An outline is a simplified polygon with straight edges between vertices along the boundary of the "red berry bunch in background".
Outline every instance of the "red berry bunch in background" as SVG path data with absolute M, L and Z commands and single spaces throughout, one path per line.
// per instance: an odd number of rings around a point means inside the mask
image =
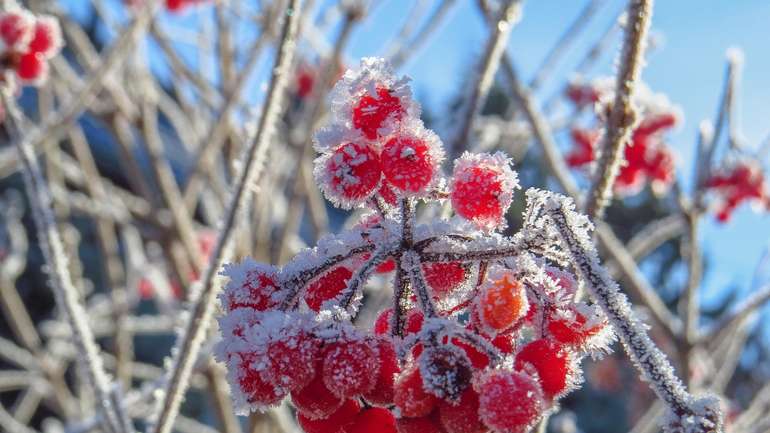
M 643 85 L 636 100 L 642 111 L 642 118 L 632 133 L 631 140 L 625 148 L 625 162 L 616 179 L 615 186 L 616 192 L 622 195 L 632 195 L 638 193 L 648 182 L 656 193 L 665 191 L 674 179 L 675 164 L 673 155 L 663 140 L 663 134 L 679 123 L 680 116 L 662 95 L 654 95 Z M 576 126 L 572 128 L 571 135 L 573 148 L 565 157 L 567 164 L 573 168 L 589 166 L 596 158 L 596 148 L 600 143 L 602 135 L 602 126 L 600 122 L 597 126 L 587 128 Z M 604 80 L 599 80 L 589 84 L 572 83 L 567 89 L 567 97 L 579 108 L 593 104 L 602 107 L 604 101 L 611 100 L 611 89 Z
M 758 160 L 748 157 L 739 157 L 728 161 L 726 165 L 708 179 L 705 186 L 716 193 L 720 198 L 721 202 L 717 211 L 717 219 L 721 222 L 727 222 L 737 207 L 744 202 L 750 202 L 766 209 L 770 207 L 770 197 L 766 183 L 763 169 Z
M 371 209 L 351 230 L 322 238 L 314 248 L 302 251 L 282 267 L 260 264 L 250 259 L 226 266 L 222 273 L 230 279 L 220 297 L 224 314 L 220 319 L 221 340 L 217 347 L 217 358 L 228 365 L 228 376 L 238 409 L 244 412 L 274 406 L 288 396 L 297 410 L 298 423 L 307 433 L 348 433 L 371 432 L 516 433 L 529 431 L 551 407 L 581 382 L 580 360 L 586 355 L 605 352 L 613 335 L 600 307 L 575 299 L 578 279 L 572 275 L 553 235 L 535 216 L 543 206 L 541 191 L 529 191 L 525 227 L 511 238 L 499 234 L 519 182 L 505 154 L 463 154 L 455 163 L 450 177 L 445 176 L 441 167 L 444 155 L 439 137 L 420 122 L 418 109 L 404 78 L 397 78 L 383 59 L 364 59 L 359 69 L 346 72 L 333 90 L 331 123 L 317 133 L 314 144 L 320 155 L 315 162 L 315 178 L 328 199 L 343 208 L 364 207 Z M 364 287 L 375 272 L 392 274 L 392 300 L 369 328 L 352 322 L 360 310 Z M 416 205 L 439 207 L 446 198 L 456 217 L 417 224 Z M 574 216 L 569 219 L 579 225 L 584 217 Z
M 3 69 L 3 76 L 7 79 L 9 73 L 13 73 L 22 84 L 29 85 L 38 85 L 47 78 L 49 66 L 48 61 L 58 53 L 63 45 L 63 40 L 58 21 L 53 16 L 45 15 L 35 15 L 24 9 L 17 7 L 0 12 L 0 63 Z
M 209 3 L 211 0 L 165 0 L 165 6 L 168 11 L 175 13 L 179 13 L 184 11 L 192 7 L 200 5 L 205 3 Z M 124 4 L 131 7 L 138 7 L 144 4 L 144 0 L 124 0 Z

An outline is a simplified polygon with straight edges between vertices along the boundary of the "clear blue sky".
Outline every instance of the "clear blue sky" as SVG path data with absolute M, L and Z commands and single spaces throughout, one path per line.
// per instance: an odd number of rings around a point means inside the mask
M 738 102 L 743 134 L 749 147 L 755 147 L 770 131 L 770 57 L 767 49 L 770 38 L 770 3 L 765 0 L 684 0 L 664 1 L 656 1 L 652 32 L 663 42 L 648 56 L 648 66 L 643 72 L 643 79 L 656 91 L 666 93 L 685 113 L 685 124 L 670 136 L 670 142 L 679 157 L 679 174 L 688 184 L 698 122 L 713 118 L 721 90 L 725 66 L 725 52 L 730 47 L 741 47 L 746 59 Z M 479 56 L 488 32 L 475 6 L 475 0 L 456 0 L 449 17 L 422 50 L 404 67 L 403 72 L 411 76 L 417 94 L 435 115 L 443 113 Z M 757 214 L 744 205 L 728 225 L 720 225 L 708 218 L 702 228 L 701 235 L 711 268 L 706 280 L 706 298 L 717 296 L 727 285 L 738 285 L 743 291 L 752 288 L 752 277 L 770 237 L 770 215 Z M 508 51 L 525 78 L 529 77 L 564 30 L 589 0 L 525 0 L 523 19 L 512 31 Z M 383 45 L 397 32 L 414 0 L 375 0 L 377 7 L 355 30 L 346 54 L 352 62 L 361 57 L 382 54 Z M 550 96 L 601 33 L 625 4 L 625 0 L 607 0 L 604 7 L 558 66 L 556 73 L 538 96 Z M 203 7 L 199 12 L 163 18 L 168 28 L 182 29 L 194 23 L 197 13 L 211 13 Z M 618 45 L 617 39 L 594 71 L 598 75 L 610 74 Z M 250 91 L 258 100 L 261 93 L 259 83 L 265 83 L 267 69 L 256 75 Z M 77 12 L 85 2 L 66 0 L 63 3 Z M 252 40 L 252 33 L 247 29 L 239 29 L 236 35 Z M 196 55 L 189 48 L 184 54 L 192 60 Z M 428 1 L 428 12 L 440 2 Z M 118 6 L 119 0 L 108 0 L 112 4 Z M 762 283 L 770 282 L 768 273 Z M 329 5 L 330 0 L 316 2 Z

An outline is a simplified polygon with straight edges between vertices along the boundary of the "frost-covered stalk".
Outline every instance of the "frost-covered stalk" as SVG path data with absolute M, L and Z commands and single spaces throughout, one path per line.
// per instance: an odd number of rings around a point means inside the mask
M 110 433 L 127 433 L 127 421 L 120 418 L 111 398 L 111 380 L 107 375 L 92 331 L 86 321 L 87 315 L 81 302 L 79 290 L 74 286 L 69 272 L 68 263 L 64 247 L 53 213 L 53 204 L 51 195 L 38 163 L 27 141 L 23 138 L 20 129 L 23 119 L 7 86 L 3 86 L 2 91 L 3 104 L 8 115 L 7 125 L 13 141 L 17 148 L 25 185 L 37 231 L 40 246 L 46 261 L 50 284 L 58 306 L 72 329 L 72 335 L 89 379 L 95 391 L 102 415 L 103 426 Z
M 508 0 L 501 8 L 499 18 L 495 21 L 495 25 L 491 26 L 492 32 L 488 40 L 483 57 L 479 65 L 475 84 L 462 112 L 456 136 L 449 149 L 450 157 L 458 156 L 467 146 L 467 142 L 471 135 L 475 118 L 485 101 L 507 44 L 509 34 L 521 14 L 521 0 Z
M 264 157 L 273 134 L 276 121 L 280 112 L 288 78 L 288 71 L 293 61 L 300 17 L 301 0 L 291 0 L 287 7 L 268 93 L 265 102 L 265 107 L 260 119 L 255 138 L 246 149 L 243 168 L 238 178 L 211 258 L 205 271 L 200 292 L 193 297 L 193 308 L 173 350 L 173 357 L 168 374 L 168 381 L 158 404 L 156 424 L 152 430 L 157 433 L 169 433 L 179 409 L 183 397 L 189 385 L 190 376 L 205 336 L 214 307 L 218 286 L 216 281 L 218 273 L 227 257 L 229 244 L 236 227 L 236 220 L 247 203 L 250 195 L 251 187 L 255 182 L 264 163 Z
M 602 308 L 610 320 L 632 360 L 658 396 L 664 401 L 670 412 L 670 417 L 666 421 L 664 427 L 667 432 L 697 432 L 701 433 L 722 431 L 722 421 L 717 399 L 709 396 L 697 399 L 690 395 L 675 374 L 673 368 L 665 356 L 655 345 L 646 333 L 645 326 L 634 315 L 626 297 L 600 264 L 595 249 L 591 246 L 588 231 L 590 224 L 585 217 L 574 212 L 573 204 L 565 200 L 556 200 L 551 197 L 543 197 L 548 200 L 546 211 L 561 234 L 564 245 L 572 255 L 573 264 L 586 283 L 586 288 Z
M 614 183 L 624 159 L 624 150 L 629 141 L 633 128 L 637 122 L 637 113 L 633 103 L 633 97 L 643 64 L 648 31 L 650 26 L 653 4 L 653 0 L 631 0 L 628 8 L 625 38 L 619 61 L 614 100 L 600 147 L 600 154 L 595 174 L 595 180 L 587 195 L 586 212 L 592 219 L 601 218 L 605 208 L 611 199 Z

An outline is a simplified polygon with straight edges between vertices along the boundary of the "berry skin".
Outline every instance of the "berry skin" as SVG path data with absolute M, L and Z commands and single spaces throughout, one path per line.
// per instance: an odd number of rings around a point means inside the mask
M 269 378 L 290 390 L 301 389 L 312 381 L 316 373 L 316 360 L 319 354 L 319 346 L 317 341 L 307 334 L 299 334 L 277 341 L 271 342 L 267 349 L 267 355 L 270 362 L 269 370 Z
M 355 399 L 348 399 L 338 409 L 327 417 L 316 419 L 309 418 L 301 412 L 297 415 L 299 426 L 307 433 L 348 433 L 347 428 L 353 424 L 361 410 L 360 404 Z
M 413 418 L 422 417 L 431 413 L 439 400 L 435 396 L 427 392 L 424 387 L 424 382 L 419 369 L 413 367 L 400 375 L 395 384 L 394 403 L 399 410 L 402 416 Z
M 479 298 L 477 305 L 480 321 L 484 328 L 495 333 L 503 332 L 511 328 L 525 316 L 529 307 L 527 301 L 526 292 L 523 284 L 508 274 L 503 274 L 500 278 L 492 280 L 485 285 Z
M 540 339 L 531 342 L 523 347 L 516 356 L 515 368 L 520 370 L 525 369 L 527 365 L 532 367 L 538 374 L 540 384 L 545 398 L 552 399 L 562 394 L 567 390 L 569 383 L 568 379 L 572 369 L 568 353 L 562 350 L 561 347 L 544 339 Z
M 364 201 L 377 191 L 382 175 L 380 158 L 373 148 L 365 144 L 349 142 L 340 146 L 330 154 L 322 156 L 316 160 L 316 179 L 319 179 L 320 185 L 327 197 L 332 201 L 344 207 L 351 207 Z
M 375 335 L 389 335 L 391 328 L 391 323 L 393 312 L 393 308 L 388 308 L 381 311 L 378 315 L 373 326 L 373 331 Z
M 409 194 L 415 194 L 423 191 L 435 180 L 439 165 L 443 157 L 437 137 L 433 134 L 429 134 L 420 126 L 417 131 L 421 130 L 423 137 L 414 136 L 409 134 L 401 133 L 391 138 L 383 147 L 381 155 L 381 160 L 384 177 L 388 182 L 389 186 L 402 193 Z
M 341 398 L 345 398 L 363 394 L 372 390 L 377 383 L 378 367 L 378 353 L 371 340 L 363 339 L 355 339 L 351 340 L 343 340 L 331 344 L 324 349 L 322 374 L 324 382 L 330 391 Z
M 347 286 L 349 280 L 353 274 L 352 270 L 343 265 L 332 269 L 312 283 L 307 288 L 304 299 L 309 308 L 314 311 L 320 311 L 323 303 L 338 296 Z
M 377 338 L 377 348 L 379 356 L 378 362 L 379 370 L 374 388 L 368 392 L 364 394 L 364 398 L 369 402 L 373 404 L 385 406 L 393 404 L 394 395 L 394 387 L 396 375 L 400 372 L 397 356 L 393 343 L 389 338 Z
M 396 420 L 392 413 L 386 409 L 373 407 L 365 409 L 359 413 L 352 424 L 346 428 L 345 433 L 396 433 Z
M 447 402 L 443 401 L 439 403 L 439 414 L 442 426 L 449 433 L 483 433 L 488 430 L 479 417 L 479 396 L 474 390 L 469 388 L 463 392 L 457 402 Z
M 444 345 L 436 347 L 428 346 L 419 357 L 418 361 L 420 373 L 423 379 L 424 390 L 443 400 L 456 401 L 464 391 L 469 387 L 472 376 L 471 363 L 465 355 L 462 350 L 452 345 Z
M 396 420 L 396 428 L 398 433 L 447 433 L 435 412 L 432 414 L 427 416 L 412 418 L 401 418 Z
M 368 94 L 362 96 L 352 111 L 352 117 L 353 125 L 356 129 L 361 130 L 368 139 L 376 139 L 379 135 L 378 129 L 389 119 L 400 120 L 404 113 L 404 109 L 399 98 L 391 93 L 388 89 L 379 86 L 376 90 L 376 96 Z
M 562 344 L 572 346 L 582 346 L 591 338 L 600 333 L 606 325 L 605 321 L 594 323 L 588 323 L 587 316 L 573 308 L 574 316 L 570 317 L 556 317 L 549 319 L 546 326 L 549 334 L 554 340 Z
M 11 12 L 7 12 L 0 14 L 0 40 L 2 41 L 4 50 L 14 52 L 22 52 L 26 49 L 27 45 L 33 34 L 35 17 L 27 11 L 21 10 L 16 10 Z
M 16 67 L 16 73 L 19 79 L 27 83 L 34 83 L 44 80 L 47 75 L 48 69 L 48 65 L 45 60 L 41 55 L 34 53 L 28 53 L 19 57 Z
M 444 263 L 438 262 L 436 263 L 427 263 L 422 265 L 423 274 L 427 283 L 430 287 L 434 295 L 438 298 L 443 298 L 452 292 L 456 288 L 464 282 L 467 274 L 467 269 L 461 262 L 452 262 Z
M 50 58 L 58 52 L 62 44 L 62 39 L 61 30 L 59 26 L 58 20 L 51 16 L 38 16 L 34 26 L 33 36 L 28 45 L 28 53 L 36 53 L 46 58 Z
M 250 308 L 259 311 L 264 311 L 276 307 L 279 303 L 278 295 L 280 291 L 280 286 L 278 280 L 278 270 L 272 266 L 260 264 L 251 259 L 246 259 L 239 263 L 226 265 L 222 273 L 230 278 L 220 298 L 224 307 L 228 312 L 240 308 Z
M 318 372 L 313 380 L 306 386 L 298 391 L 293 391 L 291 394 L 293 404 L 304 417 L 311 419 L 317 419 L 327 417 L 336 411 L 344 402 L 345 400 L 335 395 L 328 389 L 324 383 L 322 374 L 320 374 L 320 368 L 316 368 Z
M 240 390 L 245 396 L 248 403 L 264 407 L 277 405 L 285 397 L 286 393 L 284 388 L 278 387 L 269 381 L 264 379 L 260 371 L 253 368 L 254 356 L 247 354 L 243 354 L 239 359 L 234 359 L 238 363 L 237 374 L 237 382 Z
M 504 370 L 492 370 L 480 377 L 476 387 L 479 397 L 479 415 L 483 423 L 490 429 L 497 433 L 526 433 L 539 421 L 544 409 L 544 404 L 542 398 L 542 391 L 534 378 L 523 372 Z
M 518 181 L 516 175 L 510 168 L 510 160 L 499 152 L 493 155 L 485 154 L 474 155 L 465 152 L 455 163 L 450 192 L 451 202 L 455 212 L 462 217 L 472 222 L 482 229 L 494 229 L 504 224 L 504 215 L 511 203 L 514 189 L 518 188 Z
M 419 309 L 414 309 L 407 313 L 405 328 L 405 333 L 408 335 L 417 333 L 421 331 L 423 326 L 424 318 L 424 314 Z

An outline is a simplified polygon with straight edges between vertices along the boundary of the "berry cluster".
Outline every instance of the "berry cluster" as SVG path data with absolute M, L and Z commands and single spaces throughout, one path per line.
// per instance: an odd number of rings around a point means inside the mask
M 770 208 L 770 193 L 766 184 L 762 166 L 756 159 L 749 157 L 737 157 L 727 161 L 725 165 L 708 179 L 705 186 L 709 189 L 715 191 L 721 198 L 721 203 L 717 212 L 717 219 L 721 222 L 727 222 L 736 208 L 743 202 L 751 202 L 767 209 Z
M 58 53 L 63 45 L 63 41 L 58 21 L 54 17 L 47 15 L 34 15 L 30 12 L 19 7 L 14 7 L 0 12 L 0 65 L 3 70 L 3 79 L 7 81 L 7 74 L 12 72 L 22 84 L 33 85 L 38 85 L 47 78 L 49 66 L 48 61 Z
M 499 234 L 518 182 L 509 159 L 502 154 L 465 154 L 455 162 L 452 174 L 447 180 L 441 170 L 444 154 L 439 138 L 419 121 L 419 109 L 404 78 L 398 79 L 383 59 L 363 59 L 360 69 L 346 72 L 332 92 L 332 123 L 318 132 L 314 144 L 320 155 L 314 164 L 317 181 L 329 200 L 344 208 L 367 207 L 371 209 L 352 230 L 322 238 L 315 248 L 304 250 L 281 268 L 248 260 L 226 266 L 222 273 L 230 279 L 220 297 L 224 314 L 220 319 L 222 338 L 216 349 L 217 359 L 226 364 L 236 406 L 242 411 L 266 409 L 290 395 L 301 427 L 308 433 L 411 432 L 480 433 L 485 432 L 512 433 L 529 431 L 567 393 L 581 383 L 580 359 L 606 351 L 613 334 L 600 307 L 579 300 L 575 293 L 582 282 L 573 274 L 563 242 L 541 214 L 552 194 L 530 190 L 524 228 L 511 238 Z M 368 278 L 375 272 L 393 274 L 392 306 L 381 311 L 370 330 L 354 325 Z M 433 207 L 447 200 L 457 216 L 417 225 L 414 211 L 419 199 Z M 586 240 L 587 219 L 568 209 L 568 220 Z
M 636 100 L 641 110 L 641 120 L 632 133 L 630 142 L 625 148 L 625 164 L 621 169 L 616 179 L 615 188 L 617 193 L 623 195 L 632 195 L 638 193 L 648 181 L 655 192 L 662 192 L 673 182 L 675 169 L 673 155 L 661 138 L 664 133 L 678 124 L 679 116 L 677 110 L 670 105 L 664 96 L 651 94 L 643 85 Z M 571 167 L 582 167 L 590 165 L 596 158 L 596 150 L 602 135 L 602 127 L 600 123 L 590 128 L 574 127 L 570 133 L 574 147 L 566 156 L 566 162 Z M 605 101 L 612 101 L 612 89 L 607 80 L 598 80 L 592 83 L 582 83 L 574 82 L 567 88 L 567 97 L 579 108 L 596 104 L 600 111 L 608 113 L 610 109 Z
M 186 10 L 191 7 L 196 6 L 209 1 L 210 0 L 165 0 L 165 6 L 167 10 L 171 12 L 178 13 Z M 144 4 L 144 0 L 123 0 L 125 4 L 131 7 L 136 7 L 140 6 Z

